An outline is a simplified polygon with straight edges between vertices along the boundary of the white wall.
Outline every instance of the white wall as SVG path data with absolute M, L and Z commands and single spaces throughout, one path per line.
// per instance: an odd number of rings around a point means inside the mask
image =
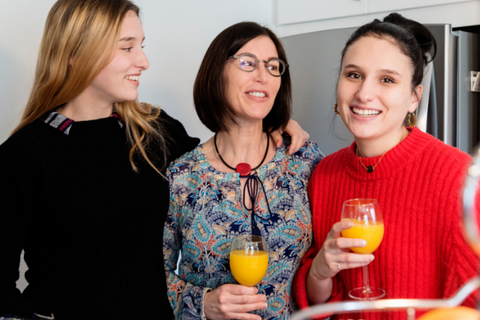
M 133 0 L 141 9 L 145 35 L 145 51 L 150 61 L 150 68 L 143 74 L 140 89 L 140 100 L 159 105 L 185 125 L 191 135 L 207 139 L 212 135 L 198 120 L 193 107 L 192 90 L 195 76 L 206 49 L 215 36 L 225 28 L 235 23 L 247 20 L 254 21 L 272 28 L 273 24 L 272 11 L 272 0 L 245 0 L 241 2 L 221 0 L 183 1 L 155 0 Z M 0 0 L 0 24 L 2 32 L 0 39 L 0 143 L 7 139 L 10 133 L 18 123 L 32 84 L 37 54 L 46 16 L 55 0 Z
M 4 141 L 20 120 L 21 113 L 26 103 L 33 79 L 35 65 L 38 49 L 43 31 L 43 27 L 48 11 L 55 1 L 53 0 L 17 0 L 13 1 L 5 0 L 0 0 L 0 25 L 2 32 L 0 39 L 0 137 L 0 144 Z
M 454 27 L 476 25 L 480 25 L 480 1 L 476 0 L 471 1 L 440 5 L 404 10 L 398 10 L 397 12 L 409 18 L 425 24 L 444 23 L 450 23 Z M 277 36 L 281 37 L 318 31 L 354 27 L 359 26 L 372 21 L 376 18 L 382 19 L 391 12 L 379 12 L 381 13 L 352 16 L 341 18 L 330 19 L 285 25 L 277 25 L 277 16 L 274 12 L 274 22 L 276 25 L 275 31 Z M 274 7 L 277 5 L 274 2 Z

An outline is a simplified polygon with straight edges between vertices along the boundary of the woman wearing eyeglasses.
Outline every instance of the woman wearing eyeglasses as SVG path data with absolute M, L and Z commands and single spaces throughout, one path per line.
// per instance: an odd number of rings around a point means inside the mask
M 0 319 L 151 319 L 170 319 L 174 317 L 167 300 L 161 248 L 163 244 L 163 225 L 168 208 L 169 190 L 164 175 L 168 163 L 198 145 L 199 139 L 189 137 L 183 126 L 162 110 L 137 101 L 141 75 L 149 68 L 149 62 L 142 48 L 145 35 L 139 16 L 139 8 L 128 0 L 58 0 L 51 9 L 46 21 L 33 88 L 21 122 L 11 137 L 0 146 L 0 221 L 2 239 L 0 246 Z M 20 256 L 23 249 L 29 270 L 26 275 L 29 286 L 21 293 L 16 286 Z
M 164 255 L 169 299 L 177 318 L 226 319 L 286 319 L 292 312 L 291 280 L 311 241 L 311 219 L 306 186 L 313 169 L 323 156 L 315 143 L 309 141 L 296 153 L 288 156 L 284 145 L 278 149 L 271 140 L 270 130 L 284 127 L 290 117 L 291 86 L 287 60 L 282 46 L 277 37 L 268 29 L 251 22 L 244 22 L 229 27 L 217 36 L 207 51 L 198 73 L 194 88 L 194 101 L 199 118 L 216 135 L 173 163 L 167 171 L 170 188 L 170 206 L 164 233 Z M 267 242 L 269 253 L 268 271 L 256 287 L 248 287 L 237 284 L 230 270 L 229 261 L 230 246 L 237 235 L 259 233 Z M 178 275 L 174 273 L 179 250 L 182 254 Z

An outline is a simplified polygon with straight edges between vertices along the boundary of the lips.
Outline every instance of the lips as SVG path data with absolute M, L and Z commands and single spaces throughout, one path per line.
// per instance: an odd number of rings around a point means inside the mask
M 249 92 L 245 92 L 249 95 L 256 97 L 263 98 L 268 97 L 268 96 L 267 92 L 263 91 L 247 91 Z
M 378 115 L 383 112 L 378 110 L 372 109 L 365 109 L 354 107 L 352 107 L 350 108 L 355 115 L 362 117 L 373 117 Z

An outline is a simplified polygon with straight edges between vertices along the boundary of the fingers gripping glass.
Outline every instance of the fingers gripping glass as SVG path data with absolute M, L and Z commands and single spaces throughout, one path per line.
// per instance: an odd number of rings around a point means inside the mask
M 250 53 L 243 53 L 238 55 L 234 55 L 227 58 L 227 60 L 236 59 L 236 62 L 240 69 L 247 72 L 252 72 L 257 69 L 260 62 L 265 62 L 265 67 L 269 73 L 273 76 L 278 77 L 282 75 L 285 71 L 288 66 L 284 61 L 278 58 L 271 58 L 267 61 L 263 60 L 259 60 L 256 56 Z

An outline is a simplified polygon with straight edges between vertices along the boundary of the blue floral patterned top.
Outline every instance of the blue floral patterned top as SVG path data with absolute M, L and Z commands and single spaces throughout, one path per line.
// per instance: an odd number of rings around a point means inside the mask
M 204 319 L 203 300 L 206 292 L 217 288 L 224 284 L 236 283 L 229 266 L 229 256 L 231 244 L 236 235 L 252 233 L 250 212 L 243 207 L 241 185 L 238 173 L 224 173 L 217 170 L 210 165 L 203 151 L 203 145 L 199 145 L 195 149 L 173 162 L 167 171 L 167 175 L 170 185 L 170 205 L 164 232 L 164 256 L 169 299 L 177 319 Z M 311 212 L 307 194 L 307 184 L 315 166 L 324 157 L 316 143 L 308 141 L 300 150 L 291 156 L 285 154 L 285 146 L 280 147 L 271 161 L 256 170 L 256 174 L 263 183 L 270 208 L 269 212 L 265 199 L 265 195 L 261 186 L 255 203 L 256 223 L 267 243 L 269 250 L 269 263 L 267 272 L 262 281 L 255 286 L 267 297 L 268 309 L 253 311 L 264 319 L 287 319 L 293 310 L 291 284 L 295 273 L 312 240 Z M 174 272 L 180 249 L 182 254 L 178 275 Z

